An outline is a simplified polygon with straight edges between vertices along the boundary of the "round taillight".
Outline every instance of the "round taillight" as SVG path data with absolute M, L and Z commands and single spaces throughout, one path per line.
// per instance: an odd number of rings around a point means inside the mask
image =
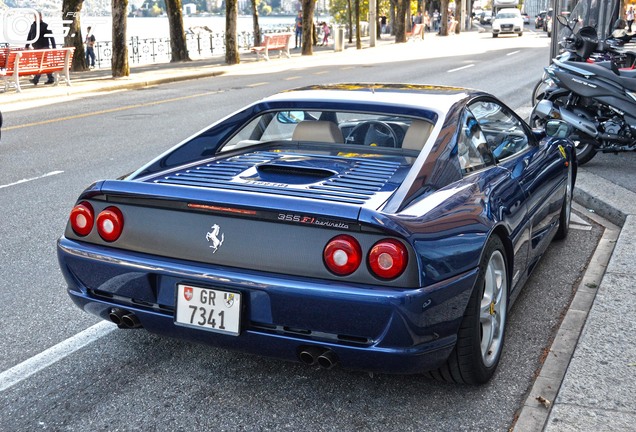
M 124 219 L 120 210 L 116 207 L 111 206 L 103 210 L 97 217 L 97 230 L 102 239 L 108 242 L 112 242 L 118 239 L 122 232 L 124 224 Z
M 75 206 L 71 211 L 70 216 L 70 221 L 73 231 L 79 236 L 85 236 L 89 234 L 93 228 L 94 218 L 94 211 L 91 204 L 85 201 L 83 201 Z
M 358 268 L 362 260 L 362 255 L 361 248 L 357 240 L 351 236 L 347 235 L 340 235 L 331 239 L 323 251 L 323 258 L 326 266 L 329 270 L 337 275 L 344 276 L 351 274 Z
M 368 256 L 369 266 L 374 274 L 378 277 L 384 279 L 392 279 L 397 277 L 402 274 L 406 267 L 408 262 L 408 253 L 405 246 L 399 241 L 391 239 L 384 239 L 374 244 L 370 251 Z

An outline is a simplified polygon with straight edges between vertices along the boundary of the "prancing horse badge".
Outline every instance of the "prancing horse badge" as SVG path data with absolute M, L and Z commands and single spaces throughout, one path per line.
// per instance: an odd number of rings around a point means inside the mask
M 210 248 L 212 248 L 214 254 L 218 249 L 223 243 L 224 239 L 224 234 L 220 233 L 220 225 L 215 224 L 211 227 L 211 231 L 206 233 L 206 240 L 211 243 Z M 219 239 L 219 232 L 221 237 Z

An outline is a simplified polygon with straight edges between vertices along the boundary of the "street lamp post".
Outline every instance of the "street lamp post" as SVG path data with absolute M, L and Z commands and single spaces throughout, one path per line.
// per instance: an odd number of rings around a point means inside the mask
M 375 47 L 376 43 L 377 20 L 376 13 L 376 0 L 369 0 L 369 23 L 370 27 L 369 31 L 370 41 L 369 47 Z

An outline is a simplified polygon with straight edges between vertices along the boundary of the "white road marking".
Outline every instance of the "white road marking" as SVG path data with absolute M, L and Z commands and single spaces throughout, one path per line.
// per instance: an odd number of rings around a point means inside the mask
M 48 349 L 1 373 L 0 374 L 0 393 L 62 359 L 70 355 L 76 351 L 108 334 L 117 328 L 115 325 L 107 321 L 102 321 L 68 339 L 67 339 Z
M 475 66 L 475 64 L 471 64 L 457 68 L 449 70 L 446 72 L 450 73 L 465 69 L 470 68 Z
M 23 183 L 32 181 L 59 174 L 63 173 L 65 171 L 53 171 L 37 177 L 36 177 L 19 180 L 19 181 L 3 185 L 0 185 L 0 189 L 16 185 Z
M 511 52 L 507 54 L 506 55 L 508 56 L 516 54 L 520 52 L 519 50 Z

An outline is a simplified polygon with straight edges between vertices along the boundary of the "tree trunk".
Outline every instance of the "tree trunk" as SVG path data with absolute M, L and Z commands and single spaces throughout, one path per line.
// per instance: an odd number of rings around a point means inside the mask
M 441 0 L 441 11 L 440 9 L 441 16 L 440 29 L 439 34 L 442 36 L 448 36 L 448 0 Z
M 129 76 L 130 72 L 128 60 L 128 52 L 126 40 L 127 38 L 127 16 L 128 0 L 112 0 L 112 56 L 111 60 L 112 76 L 115 78 L 120 77 Z
M 313 28 L 314 16 L 315 0 L 302 0 L 302 8 L 303 16 L 302 20 L 303 25 L 302 32 L 303 30 L 302 41 L 302 55 L 313 55 L 313 39 L 314 41 L 313 32 L 314 32 Z
M 257 0 L 251 0 L 251 4 L 253 11 L 253 33 L 254 37 L 253 46 L 259 46 L 261 43 L 261 38 L 259 22 L 259 17 L 257 5 Z
M 171 50 L 171 62 L 190 61 L 188 54 L 186 41 L 183 22 L 182 5 L 181 0 L 165 0 L 166 9 L 169 23 L 170 44 Z
M 225 59 L 226 63 L 232 65 L 240 63 L 240 57 L 238 47 L 237 31 L 238 9 L 238 0 L 226 0 L 226 21 L 225 42 L 226 50 Z
M 395 36 L 396 32 L 396 25 L 395 27 L 396 19 L 396 4 L 398 0 L 390 0 L 390 15 L 389 19 L 390 25 L 390 34 L 394 36 Z
M 71 67 L 71 71 L 83 71 L 87 70 L 86 57 L 84 48 L 81 28 L 80 15 L 84 0 L 63 0 L 62 11 L 62 19 L 67 21 L 63 23 L 66 29 L 68 21 L 71 21 L 69 31 L 64 38 L 64 45 L 67 47 L 75 47 Z
M 395 43 L 402 43 L 406 42 L 406 22 L 407 12 L 409 5 L 409 0 L 397 0 L 396 16 L 395 25 Z
M 362 49 L 361 39 L 360 20 L 360 0 L 355 0 L 355 10 L 356 32 L 356 49 Z
M 353 21 L 352 14 L 353 16 L 352 9 L 352 5 L 351 0 L 347 0 L 348 4 L 348 25 L 349 43 L 352 43 L 353 39 Z

